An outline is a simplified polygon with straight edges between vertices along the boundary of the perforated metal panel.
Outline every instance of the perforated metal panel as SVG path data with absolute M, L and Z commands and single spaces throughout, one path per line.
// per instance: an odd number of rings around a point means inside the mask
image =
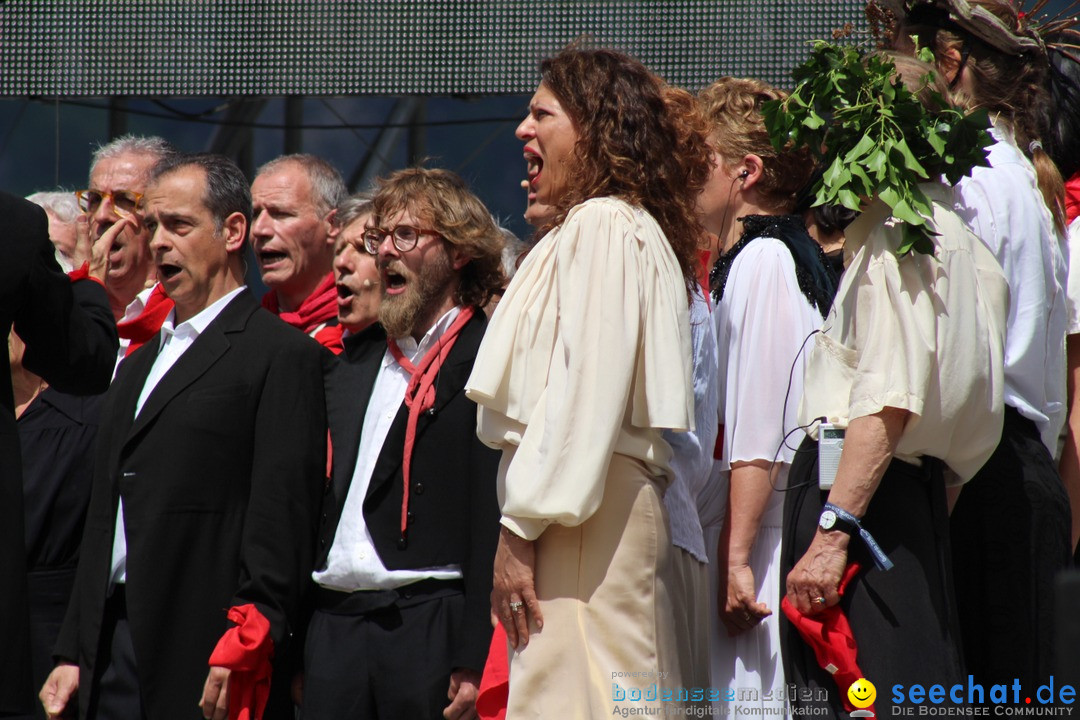
M 528 92 L 535 86 L 538 59 L 581 37 L 631 52 L 671 82 L 695 89 L 724 74 L 753 76 L 786 85 L 790 68 L 805 57 L 807 39 L 828 37 L 832 30 L 861 16 L 862 1 L 850 0 L 787 2 L 780 0 L 575 0 L 362 0 L 353 2 L 266 0 L 9 0 L 0 5 L 0 95 L 94 96 L 117 95 L 185 96 L 200 95 L 479 94 Z

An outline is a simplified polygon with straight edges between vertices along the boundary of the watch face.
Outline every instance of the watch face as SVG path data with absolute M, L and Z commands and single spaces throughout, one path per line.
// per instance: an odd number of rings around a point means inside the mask
M 827 530 L 831 529 L 835 526 L 837 519 L 837 515 L 831 510 L 825 510 L 821 515 L 819 519 L 819 526 L 823 529 Z

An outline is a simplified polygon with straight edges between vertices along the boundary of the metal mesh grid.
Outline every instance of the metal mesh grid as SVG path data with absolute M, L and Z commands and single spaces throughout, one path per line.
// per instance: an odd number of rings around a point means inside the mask
M 8 0 L 0 5 L 0 95 L 96 96 L 111 95 L 189 96 L 193 95 L 484 94 L 529 92 L 536 83 L 538 59 L 581 37 L 630 52 L 673 83 L 695 89 L 723 74 L 754 76 L 780 85 L 787 82 L 789 69 L 805 57 L 805 40 L 828 37 L 833 29 L 861 17 L 861 0 L 417 0 Z

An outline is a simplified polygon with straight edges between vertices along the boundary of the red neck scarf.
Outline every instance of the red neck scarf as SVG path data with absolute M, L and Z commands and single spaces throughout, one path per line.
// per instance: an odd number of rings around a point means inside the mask
M 401 367 L 412 375 L 406 390 L 404 401 L 409 410 L 404 445 L 403 470 L 403 496 L 400 525 L 402 541 L 406 535 L 411 469 L 411 461 L 419 416 L 433 406 L 435 401 L 435 383 L 442 365 L 452 348 L 466 323 L 473 317 L 474 307 L 468 306 L 462 309 L 454 321 L 432 348 L 428 350 L 418 365 L 414 365 L 401 351 L 394 339 L 387 337 L 388 349 Z
M 334 355 L 340 355 L 343 351 L 343 333 L 345 328 L 339 324 L 327 326 L 314 333 L 313 338 L 320 344 L 331 351 Z
M 1080 215 L 1080 171 L 1073 174 L 1065 184 L 1065 199 L 1066 225 L 1071 224 L 1074 219 Z
M 280 312 L 277 291 L 272 291 L 263 296 L 262 306 L 280 317 L 283 321 L 307 334 L 309 334 L 320 325 L 336 317 L 337 313 L 336 304 L 337 294 L 334 281 L 333 273 L 329 273 L 319 284 L 310 296 L 305 299 L 297 310 L 293 312 Z
M 117 328 L 119 336 L 130 341 L 125 353 L 125 357 L 131 354 L 160 331 L 162 324 L 174 307 L 174 303 L 167 295 L 162 285 L 158 282 L 153 289 L 142 311 L 137 317 L 117 323 Z

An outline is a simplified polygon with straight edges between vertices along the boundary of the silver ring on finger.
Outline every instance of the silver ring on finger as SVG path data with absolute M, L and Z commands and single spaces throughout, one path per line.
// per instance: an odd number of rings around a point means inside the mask
M 525 604 L 521 601 L 513 601 L 508 604 L 511 610 L 514 614 L 522 612 L 524 605 Z

